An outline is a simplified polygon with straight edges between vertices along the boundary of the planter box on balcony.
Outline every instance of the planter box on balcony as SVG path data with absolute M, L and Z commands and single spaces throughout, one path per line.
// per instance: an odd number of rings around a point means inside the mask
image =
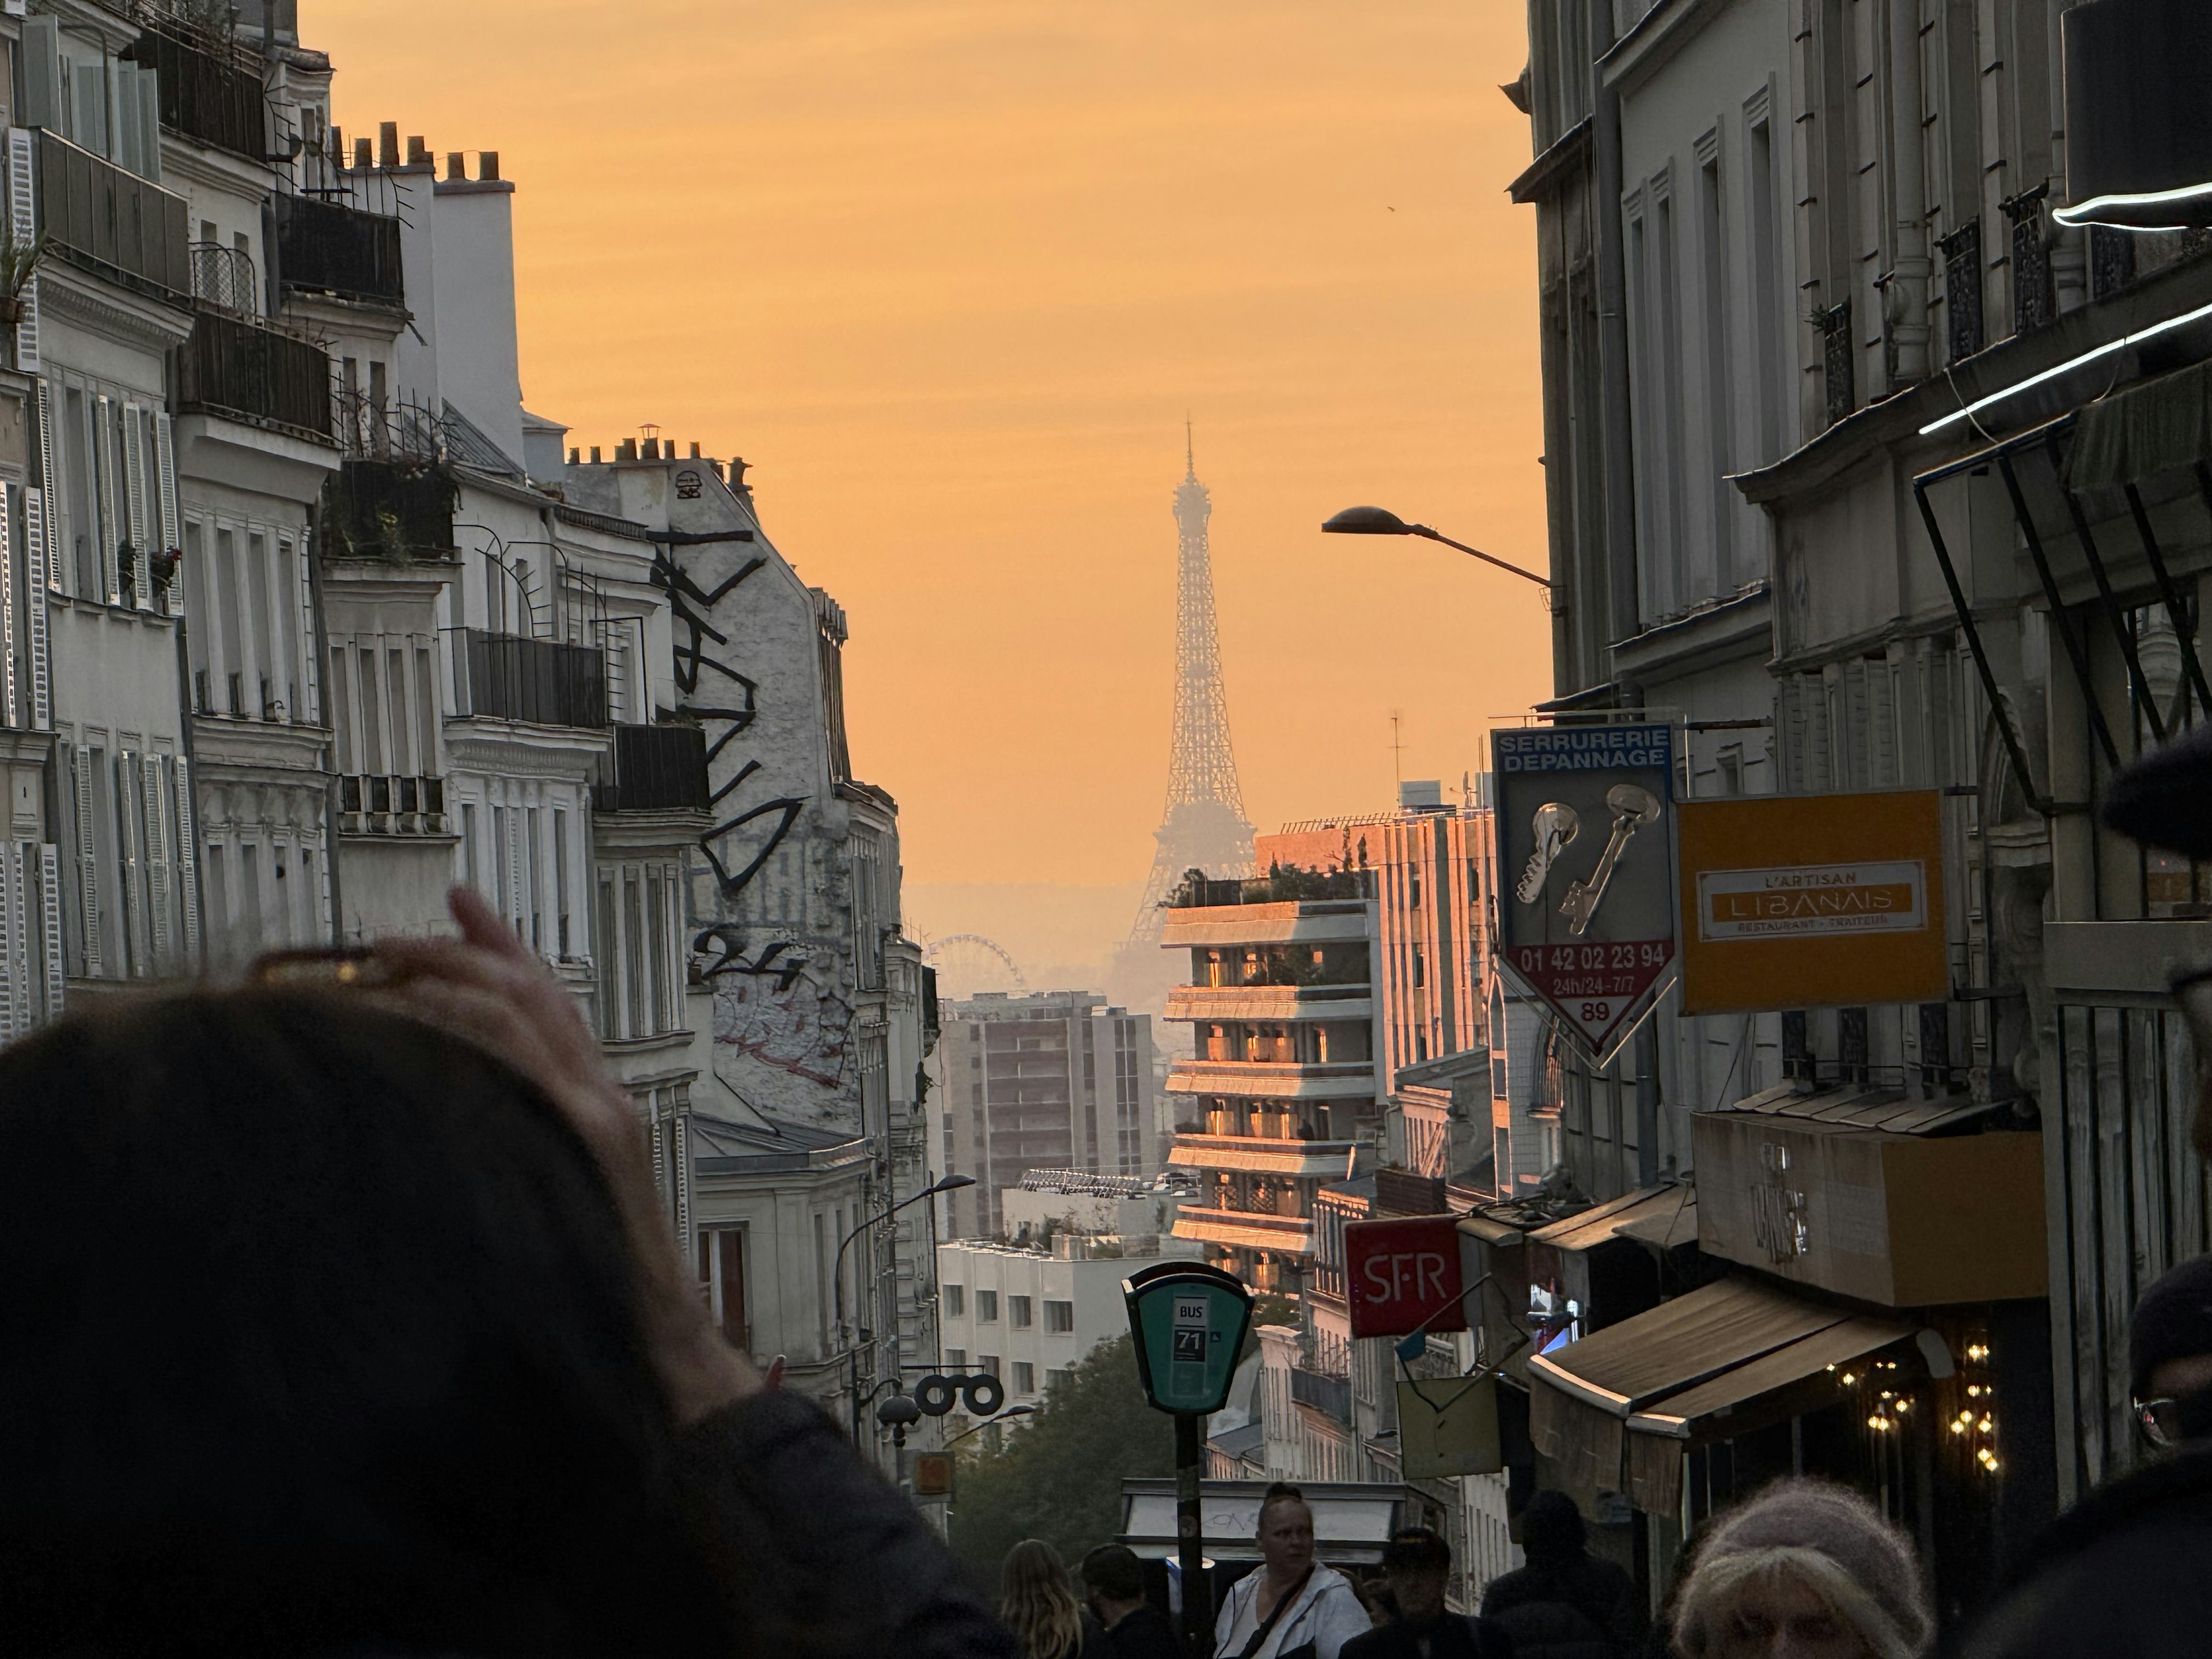
M 454 557 L 453 518 L 459 488 L 443 469 L 429 463 L 349 457 L 325 486 L 324 523 L 336 556 L 394 560 L 441 560 Z

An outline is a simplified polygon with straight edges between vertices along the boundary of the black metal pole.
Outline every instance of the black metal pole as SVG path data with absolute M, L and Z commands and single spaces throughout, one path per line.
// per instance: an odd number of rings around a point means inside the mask
M 1187 1651 L 1195 1656 L 1212 1651 L 1212 1607 L 1204 1566 L 1201 1498 L 1202 1447 L 1200 1417 L 1188 1413 L 1176 1413 L 1176 1432 L 1178 1554 Z

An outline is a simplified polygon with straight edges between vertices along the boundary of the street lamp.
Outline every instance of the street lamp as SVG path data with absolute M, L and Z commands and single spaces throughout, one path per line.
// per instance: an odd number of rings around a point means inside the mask
M 1019 1405 L 1009 1407 L 990 1418 L 979 1422 L 943 1443 L 946 1449 L 971 1435 L 1008 1419 L 1034 1414 L 1036 1408 L 1032 1406 Z
M 975 1185 L 975 1177 L 966 1175 L 948 1175 L 920 1192 L 894 1204 L 856 1226 L 841 1240 L 833 1264 L 833 1291 L 837 1329 L 842 1339 L 843 1330 L 842 1259 L 846 1250 L 855 1238 L 890 1218 L 900 1210 L 940 1194 Z M 857 1447 L 860 1439 L 860 1406 L 857 1373 L 858 1344 L 848 1352 L 853 1364 L 853 1439 Z
M 1539 585 L 1556 609 L 1560 597 L 1556 585 L 1546 578 L 1455 540 L 1426 526 L 1408 523 L 1386 509 L 1370 506 L 1349 507 L 1327 520 L 1321 527 L 1326 533 L 1372 535 L 1413 535 L 1436 541 Z

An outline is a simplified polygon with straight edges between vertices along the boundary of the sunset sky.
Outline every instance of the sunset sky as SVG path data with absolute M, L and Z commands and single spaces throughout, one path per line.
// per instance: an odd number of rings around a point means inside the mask
M 1451 779 L 1481 765 L 1483 732 L 1547 691 L 1547 623 L 1533 588 L 1429 544 L 1321 537 L 1318 522 L 1341 506 L 1375 501 L 1523 564 L 1545 558 L 1532 215 L 1503 193 L 1528 156 L 1528 124 L 1497 90 L 1525 61 L 1522 9 L 1495 0 L 721 0 L 718 4 L 307 0 L 301 33 L 336 63 L 335 118 L 351 134 L 390 118 L 434 150 L 497 149 L 515 198 L 524 393 L 530 408 L 572 424 L 572 442 L 611 444 L 642 423 L 750 461 L 763 518 L 783 552 L 848 610 L 848 697 L 855 769 L 898 796 L 915 910 L 936 932 L 982 931 L 1015 890 L 1092 889 L 1103 916 L 1148 869 L 1164 785 L 1172 691 L 1175 531 L 1170 513 L 1188 410 L 1214 508 L 1212 546 L 1231 720 L 1249 814 L 1258 824 L 1389 804 L 1391 712 L 1402 711 L 1405 775 Z

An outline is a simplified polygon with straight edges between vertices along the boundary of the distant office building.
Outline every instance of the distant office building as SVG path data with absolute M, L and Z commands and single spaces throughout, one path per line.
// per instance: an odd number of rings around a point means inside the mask
M 943 1166 L 946 1172 L 972 1175 L 977 1185 L 952 1194 L 947 1203 L 951 1234 L 957 1237 L 993 1237 L 1004 1231 L 999 1194 L 1038 1168 L 1147 1178 L 1162 1165 L 1162 1133 L 1157 1114 L 1151 1018 L 1108 1004 L 1103 996 L 1084 991 L 987 994 L 949 1004 L 940 1055 L 943 1070 Z

